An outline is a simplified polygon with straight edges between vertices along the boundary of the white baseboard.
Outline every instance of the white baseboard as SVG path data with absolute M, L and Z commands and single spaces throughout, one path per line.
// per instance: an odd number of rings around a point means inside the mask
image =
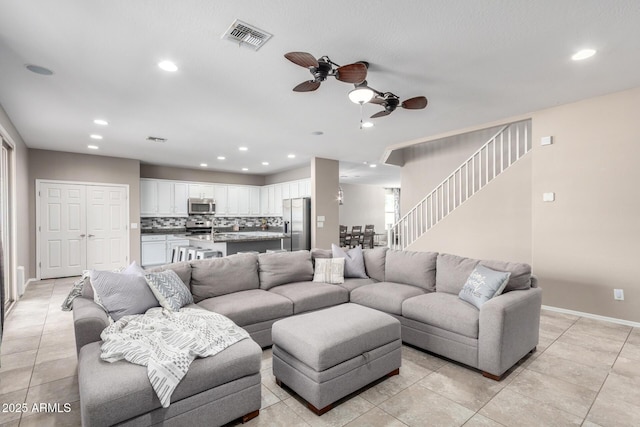
M 30 283 L 38 281 L 38 279 L 34 278 L 30 278 L 25 282 L 24 286 L 23 291 L 27 291 L 26 290 Z M 20 297 L 22 296 L 21 294 Z
M 561 308 L 546 305 L 542 305 L 542 309 L 567 314 L 598 320 L 610 322 L 629 326 L 633 327 L 640 328 L 640 323 L 621 319 L 604 316 L 583 312 Z

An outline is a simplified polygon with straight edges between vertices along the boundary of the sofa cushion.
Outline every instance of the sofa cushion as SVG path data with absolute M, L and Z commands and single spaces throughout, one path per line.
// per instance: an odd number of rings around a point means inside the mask
M 374 279 L 380 282 L 385 281 L 385 269 L 386 255 L 388 248 L 386 247 L 377 247 L 379 248 L 368 249 L 364 249 L 363 252 L 364 261 L 366 273 L 369 277 Z
M 275 253 L 267 253 L 259 254 L 258 258 L 260 286 L 261 289 L 268 290 L 276 286 L 288 283 L 310 281 L 313 279 L 313 268 L 310 251 L 305 250 L 299 251 Z
M 158 272 L 168 270 L 173 270 L 180 278 L 185 285 L 191 290 L 191 284 L 190 286 L 192 269 L 189 262 L 184 261 L 182 262 L 172 263 L 156 267 L 151 268 L 146 270 L 146 272 Z
M 485 302 L 498 295 L 502 292 L 510 276 L 510 272 L 499 272 L 480 265 L 478 265 L 472 272 L 459 294 L 460 299 L 473 305 L 479 309 Z
M 207 299 L 198 303 L 199 306 L 208 310 L 227 316 L 239 326 L 244 326 L 288 316 L 293 315 L 293 303 L 289 299 L 277 294 L 258 289 L 240 291 Z
M 84 346 L 80 351 L 78 359 L 78 385 L 82 398 L 83 414 L 92 420 L 92 425 L 114 425 L 162 406 L 149 382 L 147 367 L 131 363 L 123 360 L 111 363 L 101 360 L 101 342 L 95 342 Z M 204 358 L 196 358 L 191 364 L 187 373 L 178 385 L 172 396 L 172 401 L 176 402 L 199 393 L 244 377 L 254 375 L 260 371 L 262 350 L 253 340 L 245 339 L 228 347 L 216 355 Z
M 338 285 L 344 288 L 350 292 L 357 288 L 361 286 L 377 283 L 373 278 L 346 278 L 343 283 Z
M 244 254 L 236 254 L 225 257 L 191 261 L 191 291 L 194 297 L 194 301 L 197 303 L 205 299 L 228 294 L 235 292 L 255 289 L 259 289 L 259 282 L 257 266 L 257 256 L 254 254 L 246 253 Z
M 332 243 L 332 250 L 333 258 L 345 258 L 345 277 L 358 278 L 366 278 L 368 277 L 365 270 L 364 259 L 362 249 L 359 245 L 347 251 Z
M 402 316 L 414 320 L 430 325 L 471 338 L 477 339 L 479 327 L 479 310 L 473 306 L 459 299 L 457 295 L 441 292 L 434 292 L 407 299 L 402 303 Z
M 386 251 L 385 270 L 385 281 L 390 282 L 406 284 L 420 287 L 429 291 L 435 291 L 436 287 L 436 265 L 437 253 L 431 252 L 422 252 L 391 250 Z
M 275 287 L 269 291 L 287 298 L 292 301 L 294 314 L 310 311 L 345 303 L 349 301 L 349 292 L 340 286 L 323 283 L 311 282 L 300 282 L 296 283 L 291 283 Z
M 361 305 L 380 310 L 384 312 L 398 315 L 402 315 L 402 304 L 405 299 L 426 293 L 424 289 L 415 286 L 388 282 L 381 282 L 359 287 L 353 290 L 350 295 L 350 301 Z
M 506 285 L 504 292 L 515 290 L 523 290 L 531 288 L 531 268 L 529 264 L 500 261 L 480 260 L 448 254 L 438 254 L 437 260 L 436 279 L 436 291 L 441 292 L 445 292 L 458 295 L 474 268 L 480 264 L 493 270 L 511 273 L 509 280 Z

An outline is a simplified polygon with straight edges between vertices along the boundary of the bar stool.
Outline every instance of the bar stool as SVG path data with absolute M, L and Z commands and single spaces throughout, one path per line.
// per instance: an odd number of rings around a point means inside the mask
M 196 259 L 196 255 L 198 250 L 202 248 L 199 247 L 192 246 L 188 247 L 187 257 L 187 261 L 195 260 Z
M 213 250 L 212 250 L 201 249 L 196 251 L 196 260 L 205 259 L 215 258 L 222 257 L 222 252 Z
M 188 256 L 188 251 L 190 247 L 191 246 L 179 246 L 178 249 L 178 262 L 185 261 L 187 260 Z

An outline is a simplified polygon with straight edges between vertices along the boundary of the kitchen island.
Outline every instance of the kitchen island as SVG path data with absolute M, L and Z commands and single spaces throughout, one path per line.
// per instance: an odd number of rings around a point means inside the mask
M 254 251 L 262 253 L 268 250 L 278 250 L 282 249 L 282 239 L 286 236 L 282 233 L 274 232 L 255 231 L 250 232 L 215 233 L 213 234 L 185 236 L 189 241 L 189 245 L 207 250 L 212 250 L 221 252 L 223 256 L 234 254 L 239 252 Z

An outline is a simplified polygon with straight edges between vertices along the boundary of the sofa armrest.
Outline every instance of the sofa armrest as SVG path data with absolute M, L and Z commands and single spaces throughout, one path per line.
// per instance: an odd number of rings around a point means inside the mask
M 531 288 L 527 290 L 511 291 L 494 298 L 485 303 L 480 310 L 479 323 L 478 354 L 478 365 L 479 369 L 494 376 L 499 377 L 529 352 L 535 348 L 538 342 L 542 292 L 541 288 Z
M 110 324 L 109 319 L 105 310 L 93 301 L 82 297 L 77 297 L 73 302 L 73 308 L 74 328 L 77 354 L 79 354 L 81 348 L 85 345 L 92 342 L 100 341 L 101 332 Z

